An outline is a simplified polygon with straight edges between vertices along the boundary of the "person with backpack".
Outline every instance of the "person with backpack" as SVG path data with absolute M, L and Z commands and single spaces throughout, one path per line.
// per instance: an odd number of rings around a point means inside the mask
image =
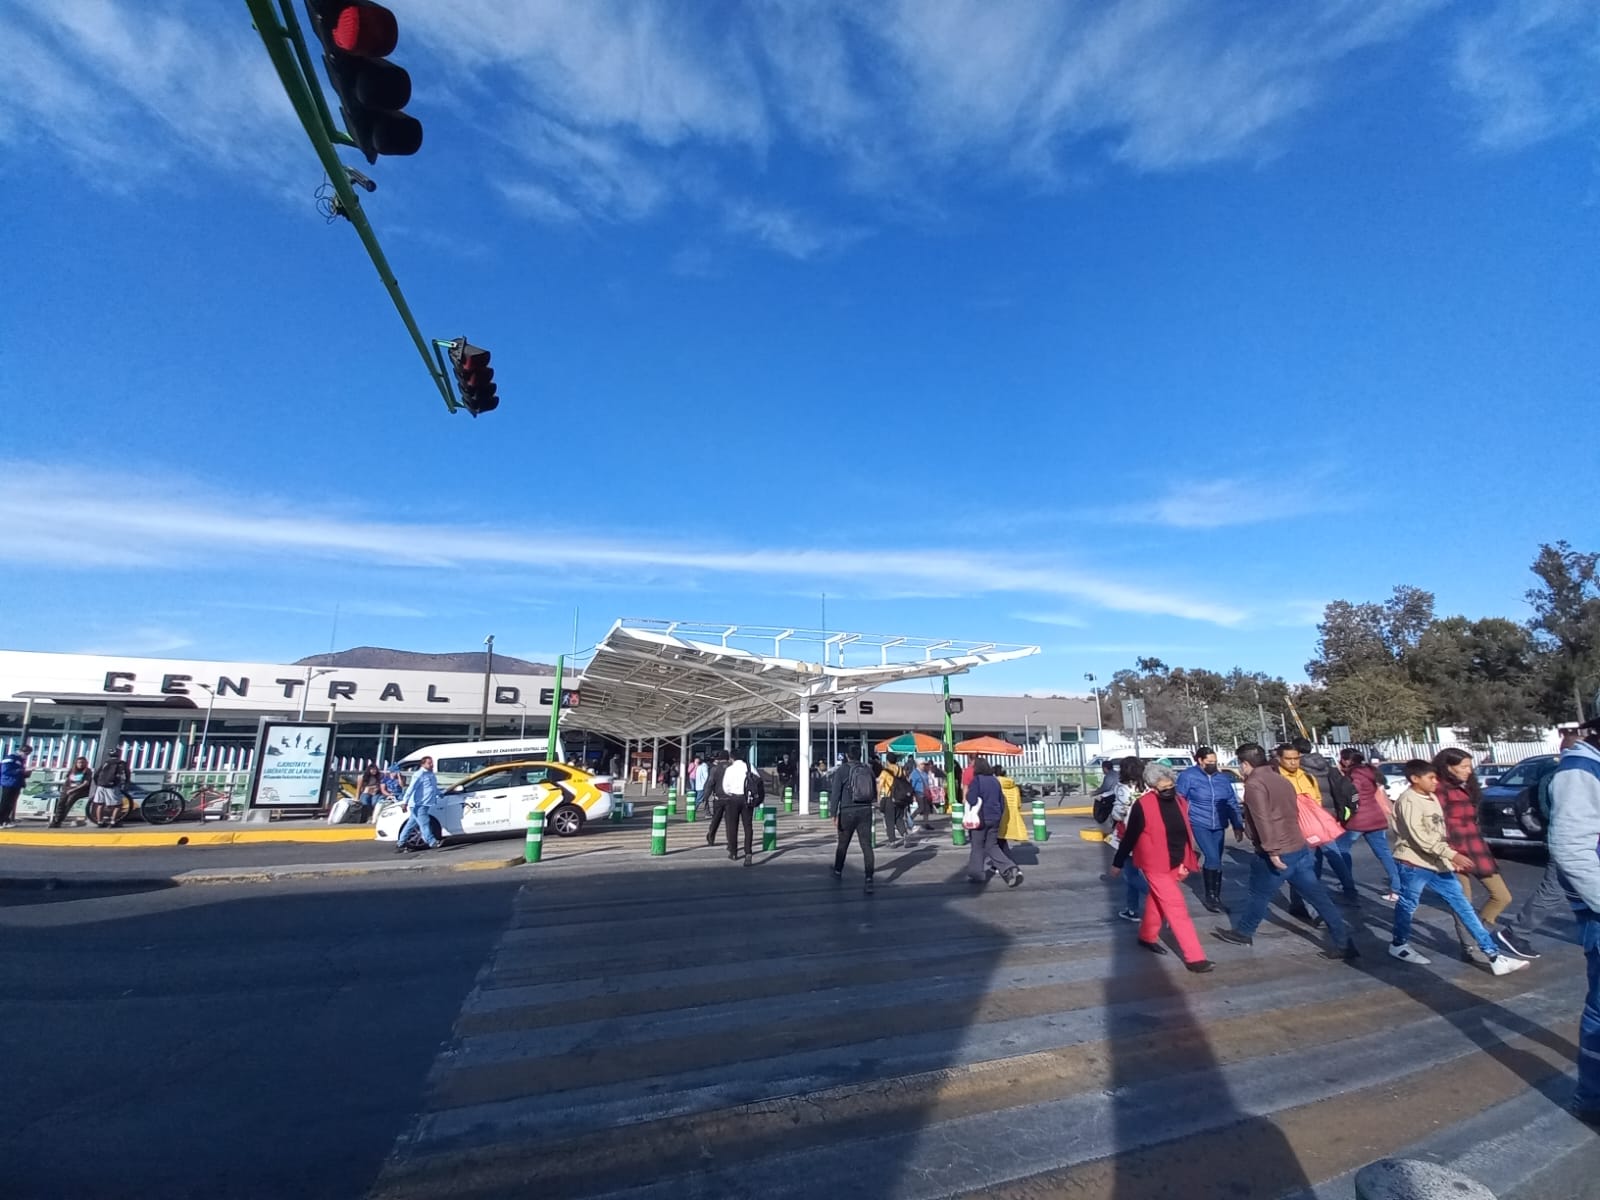
M 1586 960 L 1587 990 L 1580 1021 L 1577 1062 L 1577 1084 L 1570 1106 L 1575 1116 L 1591 1125 L 1600 1126 L 1600 849 L 1600 720 L 1600 716 L 1580 725 L 1584 738 L 1563 752 L 1551 780 L 1547 841 L 1549 853 L 1561 874 L 1578 926 Z
M 1390 802 L 1382 776 L 1365 760 L 1361 750 L 1346 748 L 1340 752 L 1339 769 L 1330 781 L 1334 796 L 1334 814 L 1347 831 L 1338 839 L 1338 845 L 1348 856 L 1358 840 L 1364 839 L 1387 875 L 1389 890 L 1381 898 L 1389 904 L 1399 900 L 1400 878 L 1388 841 Z
M 889 847 L 894 847 L 902 841 L 910 838 L 908 814 L 915 795 L 907 773 L 899 765 L 899 755 L 890 751 L 877 777 L 877 788 L 886 826 L 886 842 Z
M 97 825 L 103 828 L 119 826 L 122 822 L 122 793 L 130 784 L 131 774 L 127 764 L 121 757 L 119 747 L 113 746 L 106 750 L 104 759 L 94 772 L 94 785 L 90 802 L 90 811 Z
M 1226 831 L 1231 826 L 1236 844 L 1243 842 L 1243 821 L 1239 812 L 1231 778 L 1220 772 L 1215 748 L 1200 745 L 1195 752 L 1195 764 L 1182 771 L 1176 778 L 1176 791 L 1186 804 L 1186 815 L 1202 859 L 1203 904 L 1207 911 L 1218 914 L 1228 911 L 1222 902 L 1222 881 L 1223 852 Z
M 871 833 L 874 809 L 878 796 L 876 783 L 870 768 L 861 763 L 859 750 L 852 745 L 844 750 L 844 760 L 829 777 L 828 786 L 830 797 L 836 798 L 838 839 L 832 873 L 834 879 L 841 879 L 848 849 L 853 836 L 861 846 L 864 869 L 864 893 L 872 895 L 875 858 Z
M 967 875 L 973 884 L 986 884 L 988 877 L 988 866 L 992 864 L 1010 889 L 1023 883 L 1022 872 L 998 843 L 1005 807 L 1004 795 L 993 767 L 985 758 L 978 757 L 973 764 L 973 780 L 966 793 L 965 804 L 966 813 L 977 815 L 977 826 L 968 828 L 970 848 Z
M 728 856 L 730 861 L 738 861 L 738 833 L 742 821 L 744 835 L 744 862 L 747 867 L 751 865 L 753 857 L 753 826 L 754 812 L 765 797 L 764 783 L 758 772 L 751 768 L 742 756 L 734 756 L 717 774 L 715 785 L 719 804 L 719 815 L 725 815 L 727 822 Z
M 32 752 L 32 744 L 24 743 L 14 751 L 0 758 L 0 827 L 11 827 L 15 825 L 15 812 L 23 788 L 30 773 L 27 767 L 27 761 Z

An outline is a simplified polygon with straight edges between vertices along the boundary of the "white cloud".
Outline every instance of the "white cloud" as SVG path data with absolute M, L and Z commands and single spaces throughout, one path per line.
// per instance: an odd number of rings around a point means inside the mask
M 638 541 L 467 525 L 398 522 L 327 514 L 326 508 L 300 510 L 272 498 L 245 499 L 204 491 L 149 490 L 132 480 L 114 497 L 101 496 L 92 476 L 70 469 L 11 462 L 0 473 L 0 524 L 19 531 L 36 522 L 39 495 L 53 496 L 51 536 L 10 538 L 0 543 L 0 561 L 78 569 L 112 565 L 146 570 L 258 560 L 280 564 L 327 559 L 439 570 L 486 567 L 534 567 L 590 583 L 613 575 L 655 570 L 733 579 L 814 582 L 821 591 L 835 581 L 875 586 L 892 579 L 895 589 L 959 595 L 1029 595 L 1065 598 L 1123 612 L 1172 616 L 1229 626 L 1247 614 L 1230 604 L 1191 596 L 1188 591 L 1121 581 L 1043 555 L 1000 558 L 960 551 L 934 556 L 913 552 L 826 549 L 804 546 L 689 546 L 654 538 Z
M 189 637 L 176 631 L 159 627 L 146 626 L 117 631 L 109 641 L 78 648 L 71 653 L 90 655 L 148 655 L 168 653 L 189 647 L 194 643 Z
M 1351 503 L 1326 471 L 1299 469 L 1249 478 L 1210 479 L 1176 484 L 1161 494 L 1107 511 L 1104 518 L 1117 523 L 1153 525 L 1182 530 L 1202 530 L 1250 525 L 1341 510 Z
M 1453 83 L 1470 103 L 1477 121 L 1476 139 L 1485 149 L 1510 150 L 1572 130 L 1600 118 L 1600 10 L 1592 0 L 1506 0 L 1480 17 L 1462 23 L 1451 62 Z
M 866 236 L 866 231 L 856 228 L 836 228 L 827 226 L 785 208 L 759 205 L 745 200 L 729 201 L 726 207 L 726 225 L 734 232 L 748 235 L 777 252 L 798 260 L 806 260 L 841 249 Z
M 1073 614 L 1061 612 L 1024 612 L 1011 614 L 1014 619 L 1032 623 L 1071 628 L 1086 628 L 1089 622 Z

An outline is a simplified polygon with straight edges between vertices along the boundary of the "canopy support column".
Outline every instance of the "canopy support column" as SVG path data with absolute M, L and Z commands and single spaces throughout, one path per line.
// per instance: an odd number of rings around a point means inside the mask
M 677 770 L 677 789 L 680 796 L 687 794 L 688 787 L 687 770 L 689 739 L 689 735 L 686 730 L 680 737 L 680 751 Z
M 733 730 L 731 714 L 725 714 L 723 720 L 723 748 L 731 753 L 733 746 Z
M 650 769 L 649 783 L 647 787 L 647 792 L 658 784 L 660 772 L 660 736 L 653 738 Z
M 811 755 L 811 725 L 809 696 L 800 696 L 798 707 L 798 730 L 799 746 L 797 778 L 798 810 L 801 815 L 808 815 L 810 810 L 810 792 L 812 772 Z

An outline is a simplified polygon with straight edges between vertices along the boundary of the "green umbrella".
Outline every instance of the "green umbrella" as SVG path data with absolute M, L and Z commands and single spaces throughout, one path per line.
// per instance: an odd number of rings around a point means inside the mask
M 875 748 L 878 753 L 892 752 L 901 755 L 930 755 L 940 752 L 943 747 L 942 741 L 927 734 L 907 732 L 892 739 L 878 743 Z

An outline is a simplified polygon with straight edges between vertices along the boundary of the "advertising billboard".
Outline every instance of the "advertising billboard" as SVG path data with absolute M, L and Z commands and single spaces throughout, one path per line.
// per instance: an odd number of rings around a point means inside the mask
M 263 719 L 259 731 L 248 803 L 252 808 L 312 810 L 321 804 L 328 772 L 328 763 L 336 729 L 335 724 Z

